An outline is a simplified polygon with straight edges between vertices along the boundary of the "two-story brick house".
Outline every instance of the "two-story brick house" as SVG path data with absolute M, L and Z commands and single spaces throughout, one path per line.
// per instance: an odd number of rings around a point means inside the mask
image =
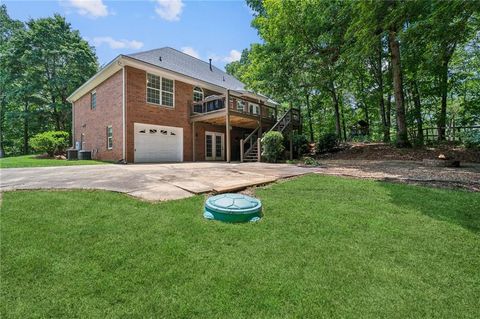
M 246 91 L 243 83 L 212 65 L 171 48 L 167 47 L 128 55 L 120 55 L 112 61 L 73 93 L 68 99 L 72 104 L 73 139 L 74 145 L 79 145 L 84 149 L 92 151 L 93 159 L 130 162 L 159 162 L 221 160 L 256 160 L 258 156 L 257 137 L 270 128 L 284 130 L 287 124 L 293 125 L 299 122 L 298 110 L 291 109 L 277 123 L 277 104 L 264 96 Z

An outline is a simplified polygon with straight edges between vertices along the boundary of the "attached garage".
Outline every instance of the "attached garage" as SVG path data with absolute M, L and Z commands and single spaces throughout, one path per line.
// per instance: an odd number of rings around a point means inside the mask
M 179 127 L 162 126 L 138 123 L 134 123 L 134 162 L 137 163 L 173 162 L 179 162 L 183 161 L 183 128 Z

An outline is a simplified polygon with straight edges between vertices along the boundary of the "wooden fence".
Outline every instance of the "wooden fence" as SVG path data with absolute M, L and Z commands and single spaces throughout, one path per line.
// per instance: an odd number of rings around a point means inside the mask
M 458 126 L 454 127 L 445 127 L 445 140 L 455 142 L 461 142 L 463 134 L 470 131 L 476 130 L 480 130 L 480 126 Z M 439 134 L 439 127 L 429 127 L 427 128 L 423 128 L 423 135 L 424 141 L 437 141 Z M 418 130 L 410 130 L 410 138 L 415 139 L 417 138 Z

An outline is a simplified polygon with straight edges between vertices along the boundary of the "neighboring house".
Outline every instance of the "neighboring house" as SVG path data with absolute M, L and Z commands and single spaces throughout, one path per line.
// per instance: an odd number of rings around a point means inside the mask
M 208 63 L 195 58 L 174 49 L 167 47 L 128 55 L 120 55 L 74 92 L 67 100 L 72 103 L 73 129 L 73 142 L 83 149 L 92 151 L 92 157 L 96 159 L 128 162 L 170 162 L 216 160 L 228 161 L 235 160 L 258 160 L 257 138 L 264 132 L 272 128 L 281 131 L 299 126 L 300 120 L 298 109 L 291 109 L 282 116 L 281 120 L 277 121 L 277 104 L 265 96 L 246 91 L 243 83 Z

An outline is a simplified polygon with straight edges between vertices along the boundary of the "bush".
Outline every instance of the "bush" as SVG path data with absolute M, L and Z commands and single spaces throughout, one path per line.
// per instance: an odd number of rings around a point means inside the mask
M 318 152 L 326 152 L 330 151 L 334 149 L 338 146 L 338 139 L 336 134 L 334 133 L 323 133 L 325 134 L 321 135 L 318 144 Z
M 46 153 L 51 157 L 52 157 L 57 153 L 65 151 L 69 144 L 69 133 L 62 131 L 49 131 L 41 133 L 35 135 L 31 140 L 30 138 L 30 143 L 33 149 L 39 152 Z
M 468 132 L 464 132 L 461 137 L 462 140 L 465 147 L 471 149 L 480 149 L 480 130 L 473 130 Z
M 297 158 L 299 158 L 303 155 L 309 152 L 309 145 L 308 139 L 306 136 L 302 134 L 294 133 L 292 137 L 293 146 L 295 151 L 296 151 Z
M 309 157 L 307 156 L 303 158 L 303 161 L 304 165 L 311 166 L 318 166 L 320 165 L 318 161 L 315 159 L 311 157 Z
M 281 156 L 285 149 L 283 143 L 284 139 L 282 133 L 275 131 L 270 131 L 265 134 L 261 141 L 262 145 L 262 154 L 268 162 L 276 162 Z

